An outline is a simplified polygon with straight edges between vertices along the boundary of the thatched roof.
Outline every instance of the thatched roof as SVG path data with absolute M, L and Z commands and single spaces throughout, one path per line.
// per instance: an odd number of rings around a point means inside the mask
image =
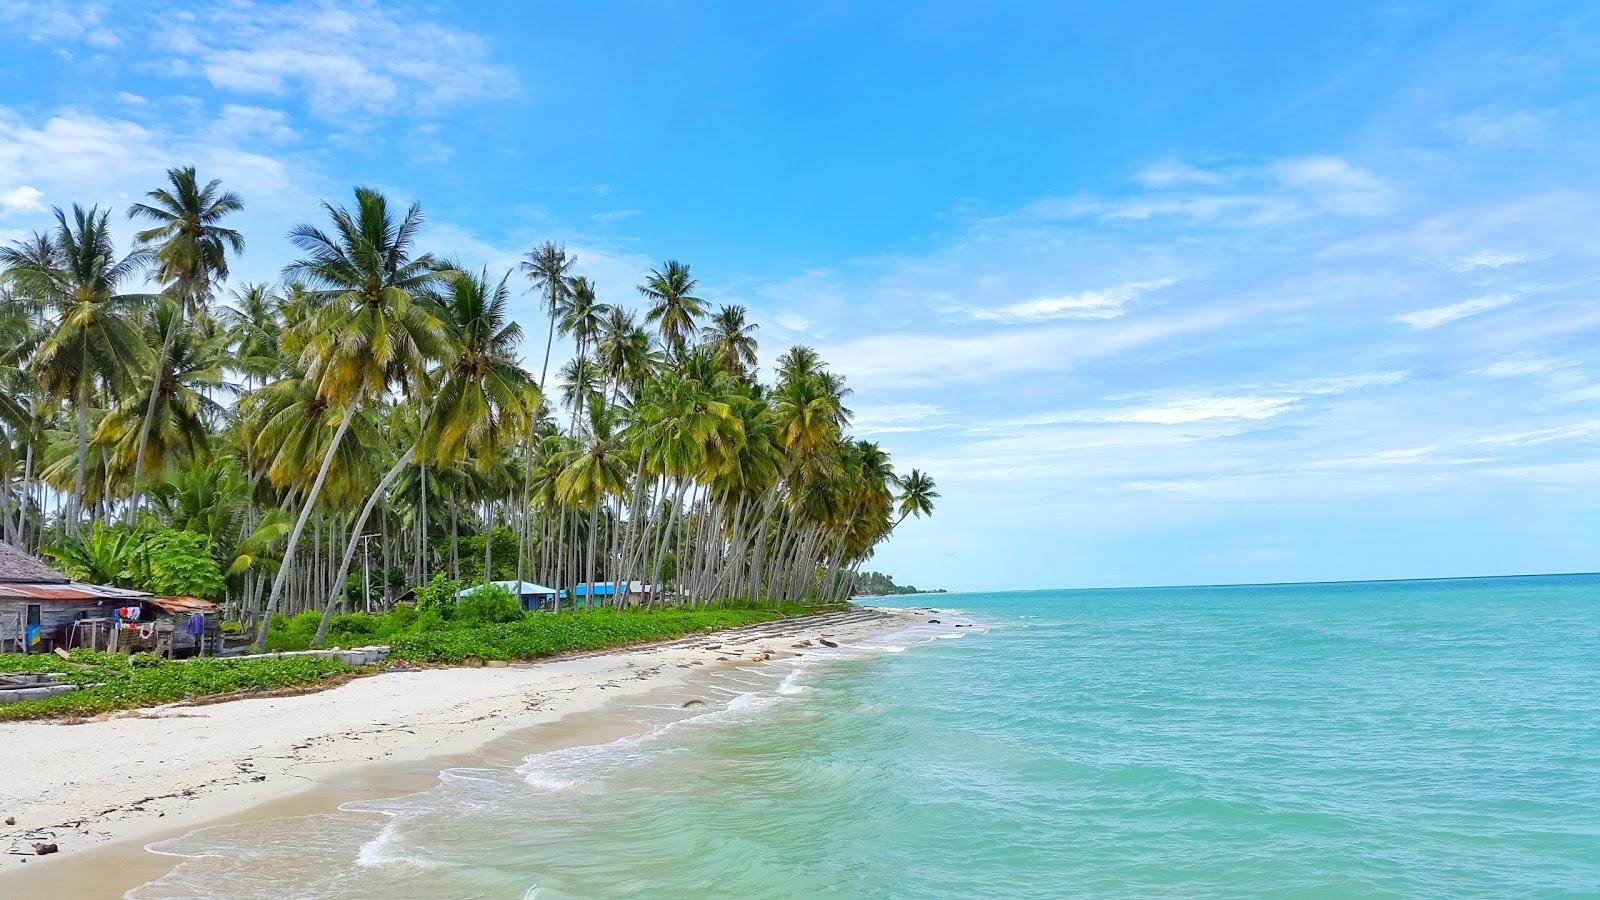
M 69 579 L 64 575 L 50 568 L 38 560 L 8 544 L 0 542 L 0 583 L 25 583 L 36 584 L 67 583 Z

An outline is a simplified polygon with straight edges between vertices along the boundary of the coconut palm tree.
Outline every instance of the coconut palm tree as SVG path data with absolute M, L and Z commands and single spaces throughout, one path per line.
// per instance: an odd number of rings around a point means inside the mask
M 625 436 L 618 427 L 612 410 L 601 403 L 588 407 L 587 426 L 574 447 L 565 455 L 564 464 L 556 479 L 556 489 L 561 502 L 575 509 L 589 509 L 585 578 L 585 606 L 591 605 L 596 582 L 596 545 L 598 540 L 600 511 L 610 497 L 621 498 L 626 491 L 631 470 Z
M 178 303 L 170 297 L 162 297 L 145 329 L 149 360 L 156 366 L 134 376 L 132 385 L 100 422 L 93 441 L 112 448 L 112 478 L 127 479 L 131 469 L 133 497 L 138 499 L 138 475 L 152 466 L 158 471 L 181 451 L 194 456 L 209 446 L 212 425 L 228 412 L 212 395 L 232 393 L 233 387 L 226 381 L 230 335 L 214 331 L 209 333 L 200 323 L 183 317 Z M 161 362 L 156 349 L 163 348 L 166 361 Z M 140 451 L 150 458 L 141 461 Z
M 757 342 L 754 335 L 759 326 L 747 321 L 747 310 L 741 305 L 721 306 L 706 329 L 705 343 L 726 371 L 735 375 L 744 375 L 753 371 L 757 361 Z
M 544 359 L 538 384 L 540 391 L 544 389 L 553 341 L 558 322 L 565 315 L 571 292 L 571 279 L 568 273 L 577 260 L 567 255 L 564 248 L 552 242 L 547 241 L 526 253 L 520 267 L 532 283 L 541 290 L 550 322 Z
M 896 527 L 909 516 L 931 516 L 933 508 L 933 501 L 940 497 L 933 479 L 919 469 L 913 468 L 909 474 L 896 480 L 900 492 L 897 498 L 899 514 L 892 527 Z
M 646 321 L 656 325 L 668 349 L 680 353 L 698 330 L 698 319 L 705 314 L 705 300 L 693 295 L 699 283 L 691 274 L 689 265 L 670 259 L 660 269 L 653 269 L 644 282 L 638 286 L 638 290 L 651 304 L 646 313 Z
M 392 387 L 420 389 L 430 360 L 437 358 L 446 337 L 428 295 L 448 271 L 429 254 L 413 255 L 416 236 L 423 222 L 420 206 L 414 204 L 397 219 L 382 194 L 369 188 L 355 189 L 355 211 L 322 203 L 334 226 L 331 235 L 307 224 L 293 229 L 290 240 L 307 256 L 286 266 L 286 276 L 303 281 L 323 305 L 291 333 L 284 349 L 297 357 L 318 399 L 344 407 L 340 419 L 286 546 L 283 559 L 269 595 L 257 639 L 257 648 L 265 650 L 268 630 L 302 534 L 345 433 L 360 407 L 380 399 Z
M 97 384 L 116 394 L 125 389 L 145 350 L 133 321 L 137 311 L 152 299 L 147 295 L 121 293 L 122 286 L 136 277 L 148 263 L 149 252 L 140 248 L 118 259 L 109 229 L 109 212 L 73 206 L 71 222 L 59 207 L 53 210 L 58 225 L 48 237 L 40 235 L 0 250 L 0 260 L 15 291 L 49 311 L 49 333 L 40 343 L 28 368 L 51 397 L 71 403 L 77 417 L 77 467 L 70 498 L 68 525 L 74 532 L 78 529 L 87 473 L 91 395 Z
M 220 180 L 213 180 L 200 187 L 194 166 L 168 169 L 168 187 L 147 192 L 147 202 L 133 204 L 128 211 L 130 218 L 150 220 L 155 225 L 135 235 L 140 246 L 151 248 L 156 280 L 166 285 L 177 302 L 178 316 L 185 317 L 204 307 L 216 284 L 228 276 L 227 252 L 238 254 L 244 251 L 244 239 L 238 231 L 220 225 L 224 218 L 243 209 L 243 201 L 231 191 L 222 191 Z M 138 437 L 134 459 L 133 492 L 127 511 L 130 523 L 139 505 L 149 434 L 156 415 L 159 392 L 151 392 Z M 183 329 L 174 327 L 167 330 L 167 342 L 161 345 L 154 370 L 157 383 L 165 379 L 171 343 Z
M 245 284 L 233 292 L 233 303 L 218 310 L 218 319 L 230 332 L 235 342 L 232 368 L 243 376 L 247 382 L 265 383 L 268 379 L 288 374 L 280 345 L 284 324 L 284 299 L 276 294 L 270 286 L 262 284 Z
M 599 366 L 611 386 L 610 400 L 614 405 L 625 388 L 631 396 L 636 396 L 640 387 L 652 376 L 661 361 L 652 347 L 648 332 L 636 323 L 633 314 L 619 307 L 612 307 L 608 312 L 596 350 Z
M 341 591 L 367 520 L 376 505 L 421 447 L 435 466 L 450 467 L 471 457 L 480 474 L 490 470 L 504 449 L 525 430 L 539 403 L 538 388 L 517 361 L 516 350 L 522 339 L 521 326 L 510 318 L 509 273 L 493 284 L 485 271 L 475 275 L 452 268 L 441 286 L 438 309 L 445 335 L 439 363 L 431 379 L 438 384 L 424 415 L 419 438 L 396 461 L 372 492 L 352 527 L 351 536 L 333 584 L 336 592 Z M 330 594 L 313 644 L 322 645 L 338 593 Z M 491 568 L 486 560 L 485 575 L 489 581 Z

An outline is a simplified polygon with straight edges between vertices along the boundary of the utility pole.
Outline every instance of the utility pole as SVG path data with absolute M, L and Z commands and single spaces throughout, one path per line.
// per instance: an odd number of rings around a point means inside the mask
M 364 611 L 370 614 L 372 612 L 370 584 L 370 564 L 369 553 L 370 541 L 375 538 L 381 537 L 381 533 L 376 533 L 361 534 L 363 563 Z

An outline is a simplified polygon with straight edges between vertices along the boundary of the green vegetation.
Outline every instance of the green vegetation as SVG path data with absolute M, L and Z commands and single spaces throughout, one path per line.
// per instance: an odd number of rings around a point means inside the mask
M 922 590 L 910 585 L 897 585 L 890 576 L 882 573 L 869 571 L 856 574 L 854 589 L 855 595 L 888 596 L 927 593 L 944 593 L 944 589 Z
M 391 658 L 433 665 L 457 665 L 471 659 L 492 660 L 533 659 L 568 652 L 596 650 L 731 628 L 817 611 L 817 607 L 749 605 L 689 608 L 580 610 L 561 615 L 522 612 L 507 591 L 479 590 L 461 598 L 445 616 L 437 609 L 420 612 L 403 607 L 385 615 L 350 614 L 333 617 L 327 632 L 333 644 L 345 646 L 387 642 L 392 648 Z M 60 673 L 63 681 L 86 686 L 81 690 L 42 699 L 0 705 L 0 720 L 78 716 L 231 693 L 315 685 L 366 670 L 315 657 L 248 659 L 206 658 L 172 662 L 150 654 L 122 655 L 77 649 L 66 661 L 54 654 L 0 655 L 0 673 Z M 309 609 L 294 617 L 275 618 L 268 642 L 276 650 L 304 650 L 314 637 L 322 616 Z
M 258 691 L 318 684 L 358 670 L 333 660 L 312 657 L 242 660 L 212 658 L 170 662 L 148 654 L 127 656 L 80 650 L 72 651 L 70 662 L 52 654 L 0 655 L 0 672 L 54 672 L 63 675 L 60 680 L 86 686 L 79 690 L 42 699 L 0 705 L 0 720 L 96 715 L 107 711 L 168 703 L 186 699 L 225 694 L 237 691 Z
M 424 630 L 390 638 L 393 657 L 425 663 L 458 664 L 468 659 L 498 660 L 531 659 L 570 651 L 596 650 L 630 643 L 670 639 L 698 633 L 742 626 L 776 619 L 801 610 L 766 607 L 739 608 L 667 608 L 654 611 L 605 609 L 581 610 L 568 615 L 531 614 L 509 623 Z
M 288 236 L 296 252 L 273 285 L 229 282 L 245 237 L 230 227 L 247 201 L 181 166 L 126 213 L 143 227 L 119 253 L 111 211 L 75 206 L 46 231 L 0 248 L 0 537 L 95 580 L 224 599 L 265 649 L 279 615 L 318 617 L 309 643 L 324 644 L 353 602 L 388 609 L 398 588 L 495 576 L 566 588 L 582 583 L 641 582 L 652 586 L 643 604 L 700 607 L 729 597 L 778 605 L 844 599 L 858 567 L 906 518 L 928 515 L 938 492 L 924 472 L 896 473 L 884 448 L 849 435 L 851 388 L 807 346 L 780 353 L 765 384 L 756 372 L 758 328 L 742 306 L 709 303 L 688 263 L 666 260 L 636 285 L 596 284 L 561 246 L 548 240 L 528 250 L 517 272 L 497 273 L 426 252 L 420 206 L 395 207 L 378 191 L 357 187 L 347 206 L 327 201 Z M 534 293 L 548 318 L 546 345 L 536 378 L 511 311 L 519 285 Z M 569 336 L 576 355 L 551 367 L 556 332 Z M 487 600 L 467 616 L 503 618 Z M 447 610 L 422 608 L 418 616 L 444 621 Z
M 163 595 L 181 595 L 212 599 L 221 598 L 225 587 L 223 574 L 212 552 L 212 539 L 205 534 L 146 524 L 134 526 L 111 525 L 96 521 L 83 535 L 64 537 L 59 545 L 45 548 L 44 552 L 70 577 L 82 581 L 147 591 Z

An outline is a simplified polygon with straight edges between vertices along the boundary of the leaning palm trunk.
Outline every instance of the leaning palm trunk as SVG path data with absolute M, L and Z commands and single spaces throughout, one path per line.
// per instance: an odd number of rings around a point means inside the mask
M 158 404 L 162 384 L 174 341 L 179 329 L 180 320 L 175 317 L 163 341 L 154 372 L 150 395 L 141 425 L 134 466 L 132 493 L 127 509 L 127 523 L 133 525 L 142 497 L 142 485 L 145 457 L 150 432 Z
M 662 538 L 656 553 L 653 575 L 653 580 L 658 589 L 664 590 L 662 579 L 664 561 L 680 516 L 684 495 L 687 489 L 687 483 L 680 482 L 675 495 Z
M 355 521 L 341 562 L 333 581 L 333 589 L 328 593 L 321 621 L 312 642 L 312 647 L 319 648 L 324 644 L 337 597 L 341 593 L 367 520 L 377 504 L 408 463 L 417 448 L 416 444 L 407 450 L 384 476 L 372 493 Z
M 265 652 L 271 620 L 281 599 L 286 582 L 294 561 L 299 540 L 330 470 L 336 453 L 355 413 L 354 408 L 346 410 L 329 446 L 312 486 L 305 499 L 299 516 L 289 538 L 260 622 L 255 646 L 258 652 Z

